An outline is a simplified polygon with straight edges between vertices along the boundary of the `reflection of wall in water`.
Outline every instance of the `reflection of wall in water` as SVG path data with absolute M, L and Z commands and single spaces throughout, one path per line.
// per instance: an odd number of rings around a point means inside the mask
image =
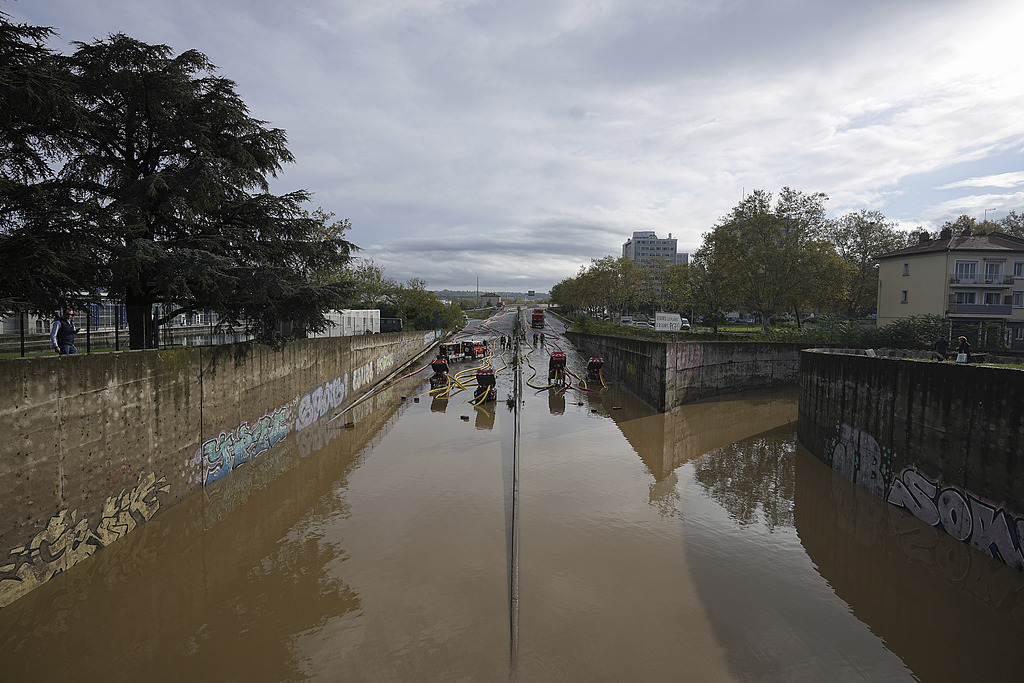
M 752 392 L 723 399 L 717 399 L 681 406 L 666 413 L 651 414 L 650 409 L 632 419 L 628 410 L 624 419 L 616 414 L 612 415 L 623 434 L 654 476 L 660 480 L 684 463 L 710 452 L 747 438 L 794 422 L 797 415 L 796 389 L 782 389 Z M 644 406 L 637 400 L 635 405 L 623 405 L 624 409 Z
M 909 665 L 920 680 L 976 680 L 992 673 L 1019 671 L 1019 641 L 1024 632 L 1024 586 L 1020 574 L 888 504 L 837 475 L 800 446 L 796 462 L 795 520 L 799 538 L 821 575 L 850 606 L 854 614 L 884 640 Z
M 19 624 L 20 611 L 31 628 L 13 628 L 0 638 L 0 652 L 19 652 L 19 661 L 43 661 L 44 652 L 52 654 L 54 639 L 89 631 L 76 621 L 104 625 L 90 646 L 95 665 L 109 674 L 109 662 L 123 650 L 149 649 L 151 632 L 115 610 L 127 603 L 159 606 L 161 628 L 183 647 L 196 637 L 196 623 L 203 623 L 202 637 L 213 639 L 235 637 L 239 632 L 262 629 L 261 622 L 294 620 L 293 632 L 304 632 L 331 615 L 340 616 L 359 608 L 359 596 L 327 570 L 345 554 L 338 544 L 319 542 L 316 534 L 289 533 L 312 526 L 323 497 L 341 489 L 369 446 L 390 430 L 406 407 L 390 392 L 364 401 L 352 428 L 344 429 L 345 420 L 321 421 L 198 493 L 161 515 L 162 524 L 143 524 L 130 535 L 2 610 L 7 623 Z M 289 595 L 288 600 L 261 600 L 259 614 L 207 615 L 209 597 L 242 582 L 248 590 L 269 595 Z M 260 572 L 258 561 L 245 550 L 277 546 L 278 551 L 265 562 L 324 570 L 319 580 L 290 581 L 286 587 L 269 583 L 288 576 L 286 572 Z M 59 658 L 47 668 L 48 676 L 70 680 L 86 679 L 91 663 Z M 176 674 L 202 676 L 200 669 L 220 663 L 186 657 Z M 49 603 L 73 606 L 62 617 L 42 625 L 31 615 L 35 612 L 62 613 Z M 283 650 L 257 659 L 286 668 L 295 659 Z M 275 672 L 283 680 L 300 676 L 296 671 Z M 281 609 L 286 602 L 303 605 L 303 609 Z M 254 510 L 273 510 L 273 514 L 253 515 Z M 88 614 L 76 607 L 82 603 L 90 606 Z M 406 380 L 410 388 L 420 380 Z M 313 594 L 295 593 L 313 589 Z M 95 599 L 108 593 L 110 599 Z

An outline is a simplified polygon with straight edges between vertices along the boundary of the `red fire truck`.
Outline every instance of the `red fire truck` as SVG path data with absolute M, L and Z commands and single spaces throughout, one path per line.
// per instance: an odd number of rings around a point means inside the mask
M 543 329 L 545 322 L 545 315 L 543 309 L 538 308 L 533 310 L 531 321 L 531 328 Z

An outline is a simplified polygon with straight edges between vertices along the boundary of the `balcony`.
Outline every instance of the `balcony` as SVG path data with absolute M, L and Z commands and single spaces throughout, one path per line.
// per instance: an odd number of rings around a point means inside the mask
M 953 303 L 949 312 L 956 315 L 966 315 L 988 317 L 1006 317 L 1012 315 L 1012 306 L 1008 304 L 957 304 Z
M 959 276 L 955 274 L 951 274 L 948 282 L 952 285 L 989 286 L 1000 286 L 1013 285 L 1016 279 L 1011 275 L 1005 275 L 987 276 L 983 275 L 969 276 Z

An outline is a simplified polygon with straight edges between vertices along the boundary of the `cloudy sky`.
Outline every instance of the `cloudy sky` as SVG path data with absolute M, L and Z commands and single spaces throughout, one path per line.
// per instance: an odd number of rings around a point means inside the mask
M 753 188 L 776 192 L 783 187 L 828 194 L 830 216 L 872 208 L 906 229 L 936 226 L 961 214 L 993 218 L 1024 207 L 1024 4 L 1016 0 L 295 0 L 0 0 L 0 8 L 18 21 L 57 29 L 56 49 L 114 33 L 205 53 L 236 86 L 254 116 L 286 130 L 296 160 L 274 184 L 275 192 L 305 188 L 316 194 L 312 203 L 353 222 L 348 237 L 398 281 L 421 276 L 431 289 L 546 290 L 595 258 L 616 254 L 634 229 L 677 237 L 680 250 L 694 251 L 707 230 Z

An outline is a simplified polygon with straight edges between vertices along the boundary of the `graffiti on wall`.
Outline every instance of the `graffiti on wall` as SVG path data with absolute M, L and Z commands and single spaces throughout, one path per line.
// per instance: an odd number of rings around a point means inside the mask
M 894 452 L 881 447 L 872 435 L 846 424 L 837 424 L 837 436 L 826 448 L 827 459 L 832 469 L 895 506 L 903 509 L 927 524 L 976 548 L 1018 570 L 1024 571 L 1024 551 L 1021 546 L 1021 538 L 1024 533 L 1024 517 L 1018 516 L 1004 506 L 990 502 L 961 487 L 940 485 L 939 480 L 929 478 L 912 465 L 897 474 L 893 473 Z
M 980 550 L 1020 571 L 1024 571 L 1024 555 L 1020 543 L 1021 535 L 1024 531 L 1024 517 L 1016 516 L 1007 508 L 984 500 L 972 493 L 956 486 L 940 486 L 938 480 L 932 480 L 913 467 L 906 467 L 893 481 L 886 498 L 888 502 L 909 512 L 919 519 Z
M 837 436 L 825 450 L 830 466 L 849 480 L 872 492 L 875 496 L 884 497 L 888 480 L 891 476 L 894 453 L 881 447 L 872 435 L 846 424 L 837 425 Z
M 327 382 L 299 399 L 295 424 L 295 430 L 299 431 L 309 426 L 323 416 L 330 410 L 340 407 L 348 395 L 348 386 L 349 378 L 347 372 L 343 377 L 338 377 L 331 381 Z
M 190 464 L 198 464 L 199 476 L 204 486 L 218 479 L 237 467 L 267 450 L 286 436 L 289 429 L 290 406 L 286 405 L 260 417 L 251 425 L 246 421 L 231 431 L 222 431 L 218 436 L 204 442 L 197 451 Z
M 351 382 L 352 390 L 354 391 L 367 384 L 373 379 L 374 373 L 374 364 L 372 361 L 353 371 Z
M 298 432 L 310 426 L 333 409 L 340 407 L 349 394 L 349 374 L 345 374 L 323 383 L 315 389 L 270 413 L 265 414 L 252 423 L 244 422 L 232 430 L 223 431 L 215 437 L 203 442 L 188 465 L 188 470 L 198 473 L 193 481 L 200 481 L 205 487 L 239 466 L 252 460 L 272 447 L 286 437 L 292 428 Z
M 377 375 L 384 373 L 395 365 L 395 354 L 393 351 L 389 351 L 376 359 L 375 364 Z
M 76 511 L 63 510 L 49 519 L 45 527 L 26 545 L 11 549 L 0 568 L 0 608 L 5 607 L 18 598 L 90 556 L 99 549 L 109 545 L 154 516 L 160 507 L 159 494 L 169 494 L 170 486 L 164 478 L 151 473 L 141 478 L 137 485 L 105 500 L 98 520 L 94 527 L 86 517 L 79 519 Z

